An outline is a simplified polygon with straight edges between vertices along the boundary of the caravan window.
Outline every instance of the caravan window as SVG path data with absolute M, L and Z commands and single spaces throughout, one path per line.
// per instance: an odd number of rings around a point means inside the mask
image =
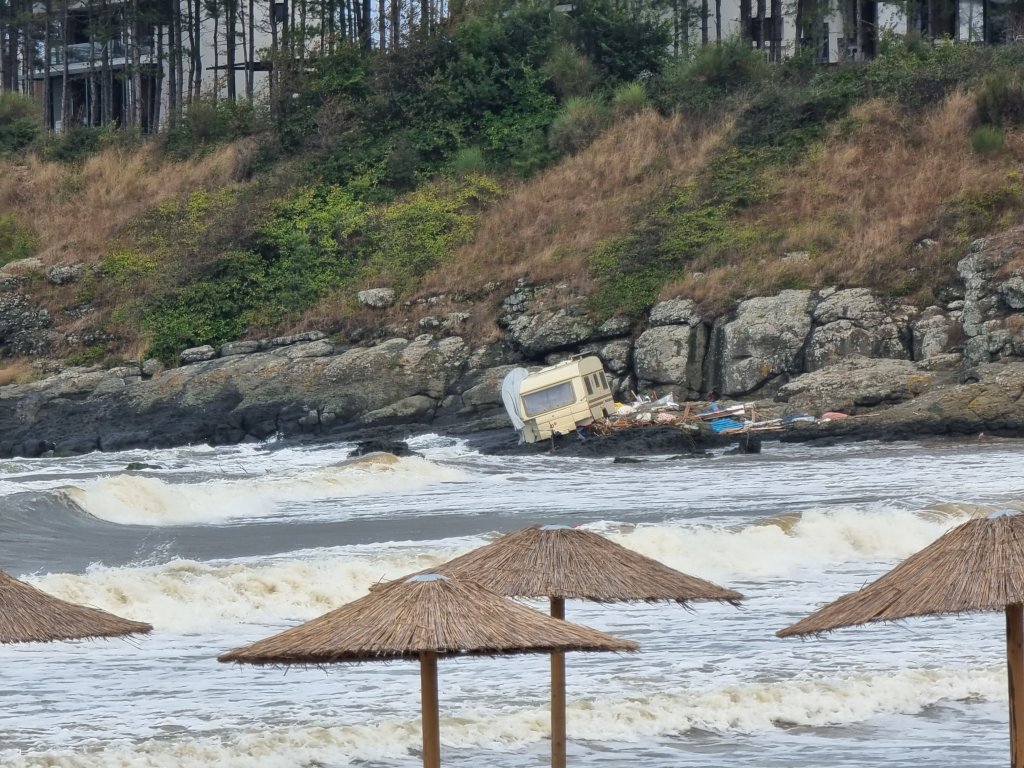
M 533 417 L 551 410 L 574 404 L 576 398 L 571 382 L 564 382 L 521 396 L 527 417 Z

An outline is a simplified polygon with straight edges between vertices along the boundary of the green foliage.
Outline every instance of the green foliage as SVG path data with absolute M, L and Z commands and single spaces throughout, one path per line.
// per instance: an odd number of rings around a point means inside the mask
M 557 45 L 541 71 L 551 82 L 556 93 L 563 99 L 589 95 L 598 84 L 598 74 L 592 61 L 581 54 L 570 43 L 562 43 Z
M 326 182 L 365 190 L 367 201 L 381 201 L 413 188 L 417 182 L 451 166 L 464 147 L 478 147 L 491 170 L 528 176 L 559 156 L 546 139 L 559 111 L 558 94 L 566 97 L 589 93 L 599 79 L 608 88 L 660 71 L 668 39 L 657 14 L 617 7 L 609 0 L 595 0 L 579 7 L 572 17 L 556 12 L 548 3 L 484 1 L 460 24 L 448 26 L 386 55 L 362 52 L 350 47 L 308 60 L 302 72 L 282 62 L 280 93 L 298 95 L 275 104 L 283 146 L 314 150 L 316 175 Z
M 144 280 L 155 273 L 157 266 L 156 260 L 151 256 L 144 255 L 136 251 L 128 249 L 117 249 L 108 254 L 101 260 L 100 265 L 103 275 L 122 288 L 130 288 L 138 285 Z
M 631 82 L 642 76 L 651 76 L 660 72 L 666 59 L 671 36 L 668 22 L 657 7 L 615 2 L 615 0 L 589 0 L 577 4 L 568 29 L 569 38 L 581 52 L 591 60 L 607 86 L 613 87 L 620 83 Z
M 883 42 L 881 55 L 868 65 L 865 72 L 868 88 L 873 95 L 888 99 L 913 109 L 925 108 L 936 105 L 955 88 L 972 85 L 986 70 L 992 55 L 989 50 L 953 44 L 934 46 L 922 42 L 916 36 L 900 40 L 886 37 Z
M 107 348 L 101 344 L 96 344 L 70 354 L 66 359 L 66 363 L 71 366 L 92 366 L 97 364 L 107 356 L 108 352 Z
M 611 122 L 612 114 L 607 105 L 598 97 L 571 97 L 566 103 L 562 111 L 551 125 L 549 140 L 550 146 L 560 152 L 572 154 L 580 151 L 590 145 Z
M 2 214 L 0 218 L 0 266 L 19 259 L 29 258 L 34 254 L 38 244 L 38 239 L 32 230 L 24 226 L 12 214 Z
M 64 133 L 54 137 L 54 141 L 47 146 L 44 155 L 49 159 L 67 163 L 79 162 L 95 152 L 100 148 L 102 135 L 106 129 L 81 126 L 75 126 Z
M 667 112 L 679 109 L 716 112 L 728 103 L 724 98 L 751 92 L 754 87 L 770 78 L 771 71 L 760 53 L 751 48 L 748 41 L 736 38 L 725 41 L 720 45 L 702 46 L 691 60 L 679 59 L 666 69 L 660 78 L 654 81 L 653 95 L 660 108 Z
M 368 271 L 375 276 L 383 276 L 399 293 L 414 286 L 418 278 L 439 265 L 459 246 L 471 238 L 481 211 L 502 194 L 502 188 L 489 178 L 473 175 L 452 188 L 426 187 L 400 201 L 384 207 L 373 215 L 373 224 L 368 243 L 369 256 Z
M 0 93 L 0 156 L 12 154 L 28 148 L 42 133 L 41 118 L 37 106 L 29 96 L 8 91 Z
M 451 161 L 451 172 L 457 177 L 462 178 L 468 176 L 485 174 L 487 170 L 487 162 L 482 150 L 476 146 L 460 149 Z
M 439 263 L 472 235 L 479 212 L 503 191 L 492 181 L 483 177 L 469 177 L 457 184 L 426 187 L 390 205 L 369 205 L 344 188 L 333 185 L 306 186 L 276 206 L 252 238 L 250 249 L 237 249 L 219 254 L 195 273 L 186 284 L 171 290 L 142 309 L 141 325 L 151 342 L 149 353 L 171 364 L 182 349 L 201 344 L 219 345 L 251 330 L 268 329 L 298 318 L 301 313 L 334 290 L 353 284 L 363 276 L 384 277 L 399 291 L 412 287 L 420 276 Z M 209 199 L 198 198 L 172 216 L 187 225 L 192 213 L 211 206 Z
M 953 234 L 962 244 L 1016 222 L 1024 211 L 1024 186 L 1016 174 L 1012 174 L 1005 185 L 986 191 L 967 191 L 957 196 L 943 205 L 938 220 L 939 228 Z
M 591 307 L 600 317 L 609 317 L 619 311 L 639 316 L 654 303 L 669 271 L 675 266 L 666 258 L 661 243 L 664 234 L 658 223 L 652 222 L 627 237 L 602 244 L 590 257 L 588 267 L 591 274 L 598 282 L 599 288 L 591 300 Z
M 615 113 L 619 118 L 637 114 L 646 108 L 649 102 L 646 88 L 642 81 L 621 84 L 614 92 L 612 98 L 612 106 Z
M 994 125 L 982 125 L 973 131 L 971 137 L 971 146 L 973 151 L 977 154 L 985 156 L 992 156 L 997 154 L 1003 149 L 1005 138 L 1005 134 L 1003 129 Z
M 975 92 L 976 109 L 978 121 L 984 126 L 1012 126 L 1024 123 L 1024 84 L 1019 75 L 1001 68 L 987 75 Z
M 263 116 L 253 103 L 243 100 L 235 102 L 207 96 L 193 101 L 179 124 L 165 133 L 163 139 L 164 152 L 173 157 L 186 158 L 201 153 L 216 145 L 225 143 L 256 133 L 263 126 Z

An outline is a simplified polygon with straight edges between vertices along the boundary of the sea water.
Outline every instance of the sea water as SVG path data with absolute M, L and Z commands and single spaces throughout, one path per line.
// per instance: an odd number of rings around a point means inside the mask
M 678 569 L 743 592 L 744 605 L 601 605 L 568 600 L 566 618 L 640 642 L 637 654 L 570 654 L 567 659 L 569 761 L 578 766 L 989 766 L 1008 762 L 1004 618 L 999 613 L 938 617 L 839 631 L 824 638 L 778 640 L 774 633 L 832 599 L 866 584 L 970 516 L 1024 503 L 1024 442 L 992 440 L 867 443 L 828 448 L 768 443 L 762 455 L 626 464 L 545 454 L 527 457 L 482 456 L 457 440 L 428 436 L 411 441 L 422 457 L 377 464 L 345 464 L 351 445 L 201 447 L 0 462 L 0 567 L 57 596 L 154 624 L 152 635 L 126 639 L 0 646 L 0 765 L 80 767 L 205 766 L 279 768 L 362 766 L 412 768 L 420 763 L 419 676 L 416 662 L 281 669 L 219 664 L 217 655 L 315 617 L 365 594 L 372 584 L 448 560 L 507 532 L 535 523 L 581 525 Z M 439 664 L 442 753 L 445 766 L 513 768 L 548 764 L 548 657 L 447 659 Z M 130 461 L 154 466 L 125 472 Z

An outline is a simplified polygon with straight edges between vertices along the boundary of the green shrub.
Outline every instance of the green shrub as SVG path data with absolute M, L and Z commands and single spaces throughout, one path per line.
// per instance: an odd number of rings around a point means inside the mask
M 164 150 L 171 156 L 183 158 L 197 154 L 213 146 L 253 134 L 261 127 L 261 115 L 252 103 L 243 100 L 235 102 L 206 96 L 195 100 L 191 103 L 179 124 L 164 134 L 163 143 Z
M 966 242 L 980 236 L 992 233 L 1019 220 L 1024 208 L 1024 189 L 1017 178 L 1009 178 L 1006 185 L 987 191 L 970 190 L 964 192 L 945 203 L 941 208 L 937 222 L 941 231 L 950 232 L 962 242 Z
M 997 126 L 1007 126 L 1018 125 L 1024 122 L 1024 84 L 1018 76 L 1002 69 L 989 74 L 975 91 L 975 99 L 977 118 L 982 125 Z
M 454 175 L 460 178 L 468 176 L 485 174 L 487 170 L 487 162 L 482 150 L 477 146 L 463 148 L 457 152 L 451 163 L 451 170 Z
M 993 125 L 982 125 L 973 131 L 971 138 L 971 146 L 973 151 L 977 154 L 985 156 L 991 156 L 1000 152 L 1004 145 L 1005 136 L 1003 128 Z
M 576 153 L 590 145 L 609 124 L 611 120 L 611 112 L 607 105 L 597 97 L 573 97 L 567 101 L 562 111 L 550 126 L 549 145 L 555 150 L 565 153 Z
M 62 134 L 55 135 L 52 141 L 48 143 L 43 153 L 45 158 L 67 163 L 80 162 L 101 148 L 103 135 L 109 132 L 105 128 L 74 126 Z
M 6 155 L 18 152 L 28 147 L 38 138 L 42 131 L 41 118 L 37 105 L 26 95 L 9 91 L 0 93 L 0 155 Z
M 618 86 L 612 97 L 612 107 L 617 116 L 622 117 L 636 114 L 642 111 L 648 104 L 648 97 L 646 88 L 641 81 L 636 81 Z
M 27 258 L 33 255 L 38 244 L 38 238 L 30 229 L 20 224 L 13 215 L 9 214 L 0 215 L 0 266 L 15 260 Z
M 727 107 L 731 96 L 744 94 L 771 77 L 772 71 L 761 54 L 750 47 L 749 42 L 738 39 L 730 39 L 719 45 L 702 46 L 693 58 L 677 60 L 652 82 L 652 97 L 661 109 L 667 112 L 682 108 L 693 112 L 714 114 Z
M 550 79 L 556 93 L 563 99 L 589 95 L 598 84 L 598 74 L 591 60 L 581 54 L 575 47 L 568 43 L 558 44 L 541 70 L 545 76 Z
M 867 83 L 873 95 L 897 102 L 912 109 L 919 109 L 938 105 L 953 89 L 972 85 L 987 69 L 992 57 L 990 49 L 950 44 L 935 46 L 921 42 L 920 36 L 908 36 L 906 40 L 890 39 L 882 46 L 882 53 L 866 67 L 865 74 Z

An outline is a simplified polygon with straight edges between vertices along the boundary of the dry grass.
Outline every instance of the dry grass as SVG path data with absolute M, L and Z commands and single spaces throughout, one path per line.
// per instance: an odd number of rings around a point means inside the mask
M 27 360 L 18 358 L 4 361 L 0 364 L 0 386 L 28 383 L 38 376 Z
M 971 151 L 970 140 L 974 110 L 973 97 L 962 92 L 953 94 L 941 107 L 927 114 L 901 115 L 895 108 L 876 101 L 857 106 L 851 115 L 858 126 L 851 134 L 829 138 L 822 149 L 797 168 L 780 169 L 770 182 L 776 193 L 766 202 L 746 212 L 744 223 L 765 234 L 758 245 L 717 267 L 697 262 L 692 268 L 705 274 L 684 279 L 666 288 L 665 295 L 689 295 L 707 306 L 728 298 L 770 293 L 784 287 L 815 287 L 827 285 L 863 285 L 898 291 L 899 283 L 930 285 L 952 277 L 952 267 L 963 243 L 940 217 L 945 206 L 962 195 L 980 195 L 1007 187 L 1024 156 L 1024 141 L 1018 136 L 1008 136 L 1006 152 L 994 158 L 982 158 Z M 938 244 L 925 250 L 912 247 L 924 237 L 934 238 Z M 806 252 L 810 258 L 784 257 L 792 252 Z
M 642 212 L 645 205 L 678 184 L 696 176 L 729 129 L 727 125 L 706 126 L 680 116 L 666 118 L 650 110 L 615 125 L 587 149 L 512 190 L 511 194 L 487 213 L 475 239 L 456 254 L 450 264 L 430 275 L 424 285 L 425 293 L 474 292 L 492 280 L 508 282 L 527 276 L 533 281 L 570 280 L 586 288 L 584 269 L 587 256 L 604 240 L 626 234 Z
M 200 159 L 177 162 L 161 162 L 152 146 L 130 151 L 110 149 L 90 157 L 79 169 L 34 158 L 21 165 L 0 160 L 0 210 L 14 215 L 20 223 L 32 228 L 40 242 L 38 255 L 46 265 L 96 261 L 105 251 L 111 240 L 127 223 L 159 203 L 182 196 L 199 188 L 215 189 L 236 181 L 245 165 L 250 151 L 246 144 L 238 143 L 218 150 Z

